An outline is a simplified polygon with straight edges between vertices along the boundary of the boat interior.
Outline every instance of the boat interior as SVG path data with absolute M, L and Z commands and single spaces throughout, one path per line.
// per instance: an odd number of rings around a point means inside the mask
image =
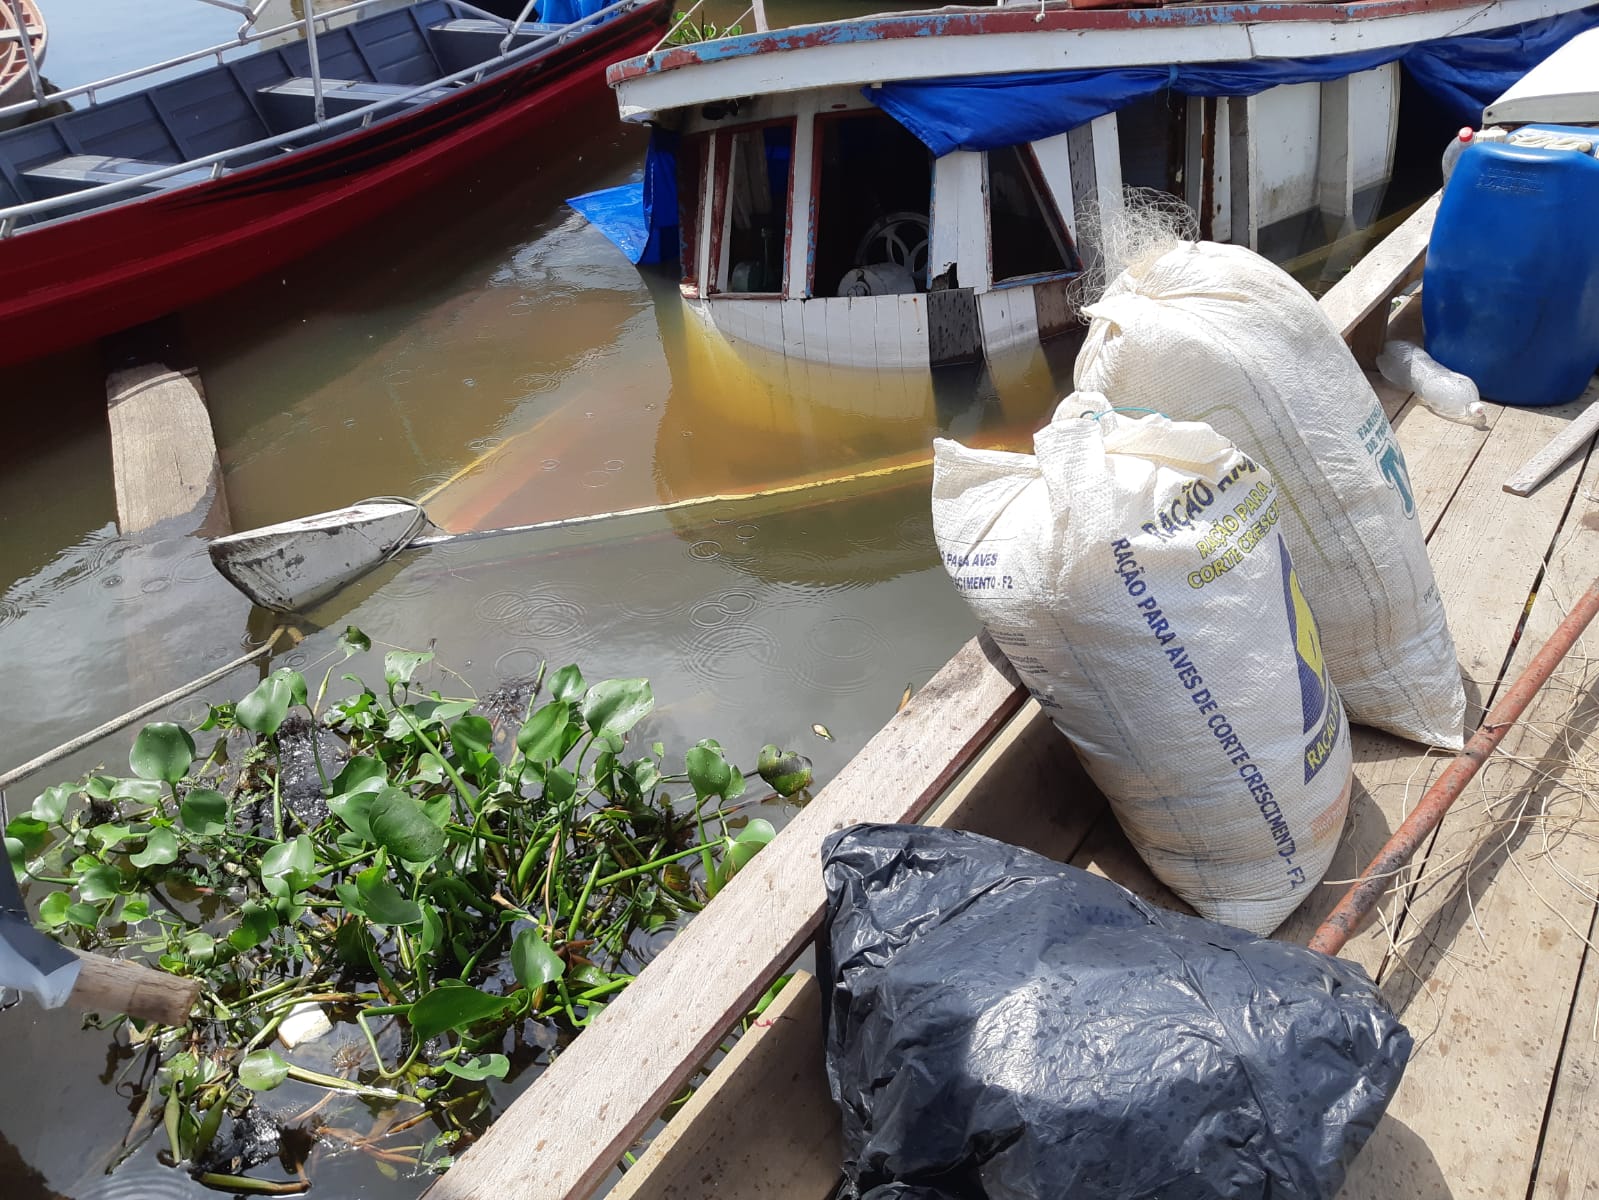
M 568 26 L 526 21 L 512 31 L 512 22 L 442 0 L 427 0 L 404 8 L 372 15 L 316 33 L 317 72 L 313 72 L 309 41 L 265 48 L 132 94 L 99 101 L 91 92 L 87 107 L 0 133 L 0 218 L 14 226 L 51 219 L 205 180 L 433 101 L 474 78 L 477 69 L 560 34 Z M 6 208 L 55 202 L 6 218 Z

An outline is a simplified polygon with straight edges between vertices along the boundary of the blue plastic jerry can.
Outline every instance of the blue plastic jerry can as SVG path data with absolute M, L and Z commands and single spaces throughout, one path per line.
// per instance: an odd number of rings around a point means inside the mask
M 1599 365 L 1599 157 L 1599 131 L 1545 127 L 1548 132 L 1587 136 L 1588 151 L 1579 138 L 1562 139 L 1568 148 L 1477 141 L 1462 153 L 1441 201 L 1430 242 L 1422 291 L 1426 349 L 1441 364 L 1471 377 L 1484 397 L 1510 405 L 1543 406 L 1565 403 L 1580 396 Z

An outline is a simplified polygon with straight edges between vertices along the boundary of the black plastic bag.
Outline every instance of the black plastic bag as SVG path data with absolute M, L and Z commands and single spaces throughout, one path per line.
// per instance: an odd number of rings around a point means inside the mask
M 842 1108 L 846 1172 L 857 1195 L 876 1200 L 1195 1200 L 1224 1197 L 1330 1198 L 1337 1192 L 1349 1163 L 1374 1129 L 1402 1075 L 1412 1041 L 1358 965 L 1149 905 L 1107 880 L 978 835 L 927 827 L 862 825 L 834 834 L 823 846 L 828 910 L 822 976 L 829 982 L 827 1065 L 833 1096 Z

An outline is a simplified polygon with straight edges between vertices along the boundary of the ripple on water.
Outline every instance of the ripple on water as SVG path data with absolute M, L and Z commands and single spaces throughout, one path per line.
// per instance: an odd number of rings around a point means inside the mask
M 474 609 L 479 617 L 505 634 L 521 639 L 542 640 L 562 640 L 575 647 L 588 640 L 588 607 L 584 597 L 566 594 L 549 587 L 525 592 L 503 591 L 489 594 L 479 601 Z
M 125 1164 L 110 1175 L 95 1174 L 81 1180 L 71 1193 L 75 1200 L 192 1200 L 196 1193 L 203 1191 L 185 1171 L 164 1167 L 154 1162 L 143 1162 L 136 1159 Z
M 843 694 L 859 692 L 876 682 L 881 673 L 878 667 L 879 654 L 888 646 L 888 638 L 871 622 L 859 617 L 836 615 L 823 618 L 812 625 L 802 637 L 802 657 L 798 675 L 805 685 L 825 694 Z
M 613 601 L 622 614 L 639 620 L 658 621 L 681 614 L 689 607 L 689 598 L 683 594 L 683 577 L 681 571 L 665 568 L 656 568 L 632 574 Z
M 695 629 L 681 646 L 679 656 L 681 664 L 687 671 L 707 683 L 718 684 L 763 676 L 778 666 L 783 655 L 779 639 L 764 626 L 739 618 L 730 618 L 713 626 Z

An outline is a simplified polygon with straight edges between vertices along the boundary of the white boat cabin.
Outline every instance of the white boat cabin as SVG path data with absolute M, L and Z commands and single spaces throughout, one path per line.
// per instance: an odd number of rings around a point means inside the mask
M 1009 6 L 881 16 L 684 46 L 669 46 L 611 69 L 623 117 L 675 133 L 681 291 L 691 313 L 729 342 L 833 366 L 909 370 L 985 360 L 1076 326 L 1079 276 L 1094 260 L 1093 220 L 1121 208 L 1125 188 L 1153 188 L 1186 201 L 1201 237 L 1246 245 L 1280 261 L 1354 232 L 1377 215 L 1394 170 L 1406 49 L 1467 34 L 1497 34 L 1585 17 L 1562 0 L 1508 0 L 1465 6 L 1453 0 L 1370 0 L 1351 4 L 1215 6 L 1131 10 Z M 1335 54 L 1357 69 L 1234 95 L 1164 86 L 1058 132 L 1011 144 L 935 153 L 880 94 L 902 83 L 984 83 L 1002 72 L 1163 71 L 1174 61 L 1228 70 L 1274 62 L 1290 76 L 1304 62 Z M 1453 124 L 1446 119 L 1427 156 L 1433 170 Z

